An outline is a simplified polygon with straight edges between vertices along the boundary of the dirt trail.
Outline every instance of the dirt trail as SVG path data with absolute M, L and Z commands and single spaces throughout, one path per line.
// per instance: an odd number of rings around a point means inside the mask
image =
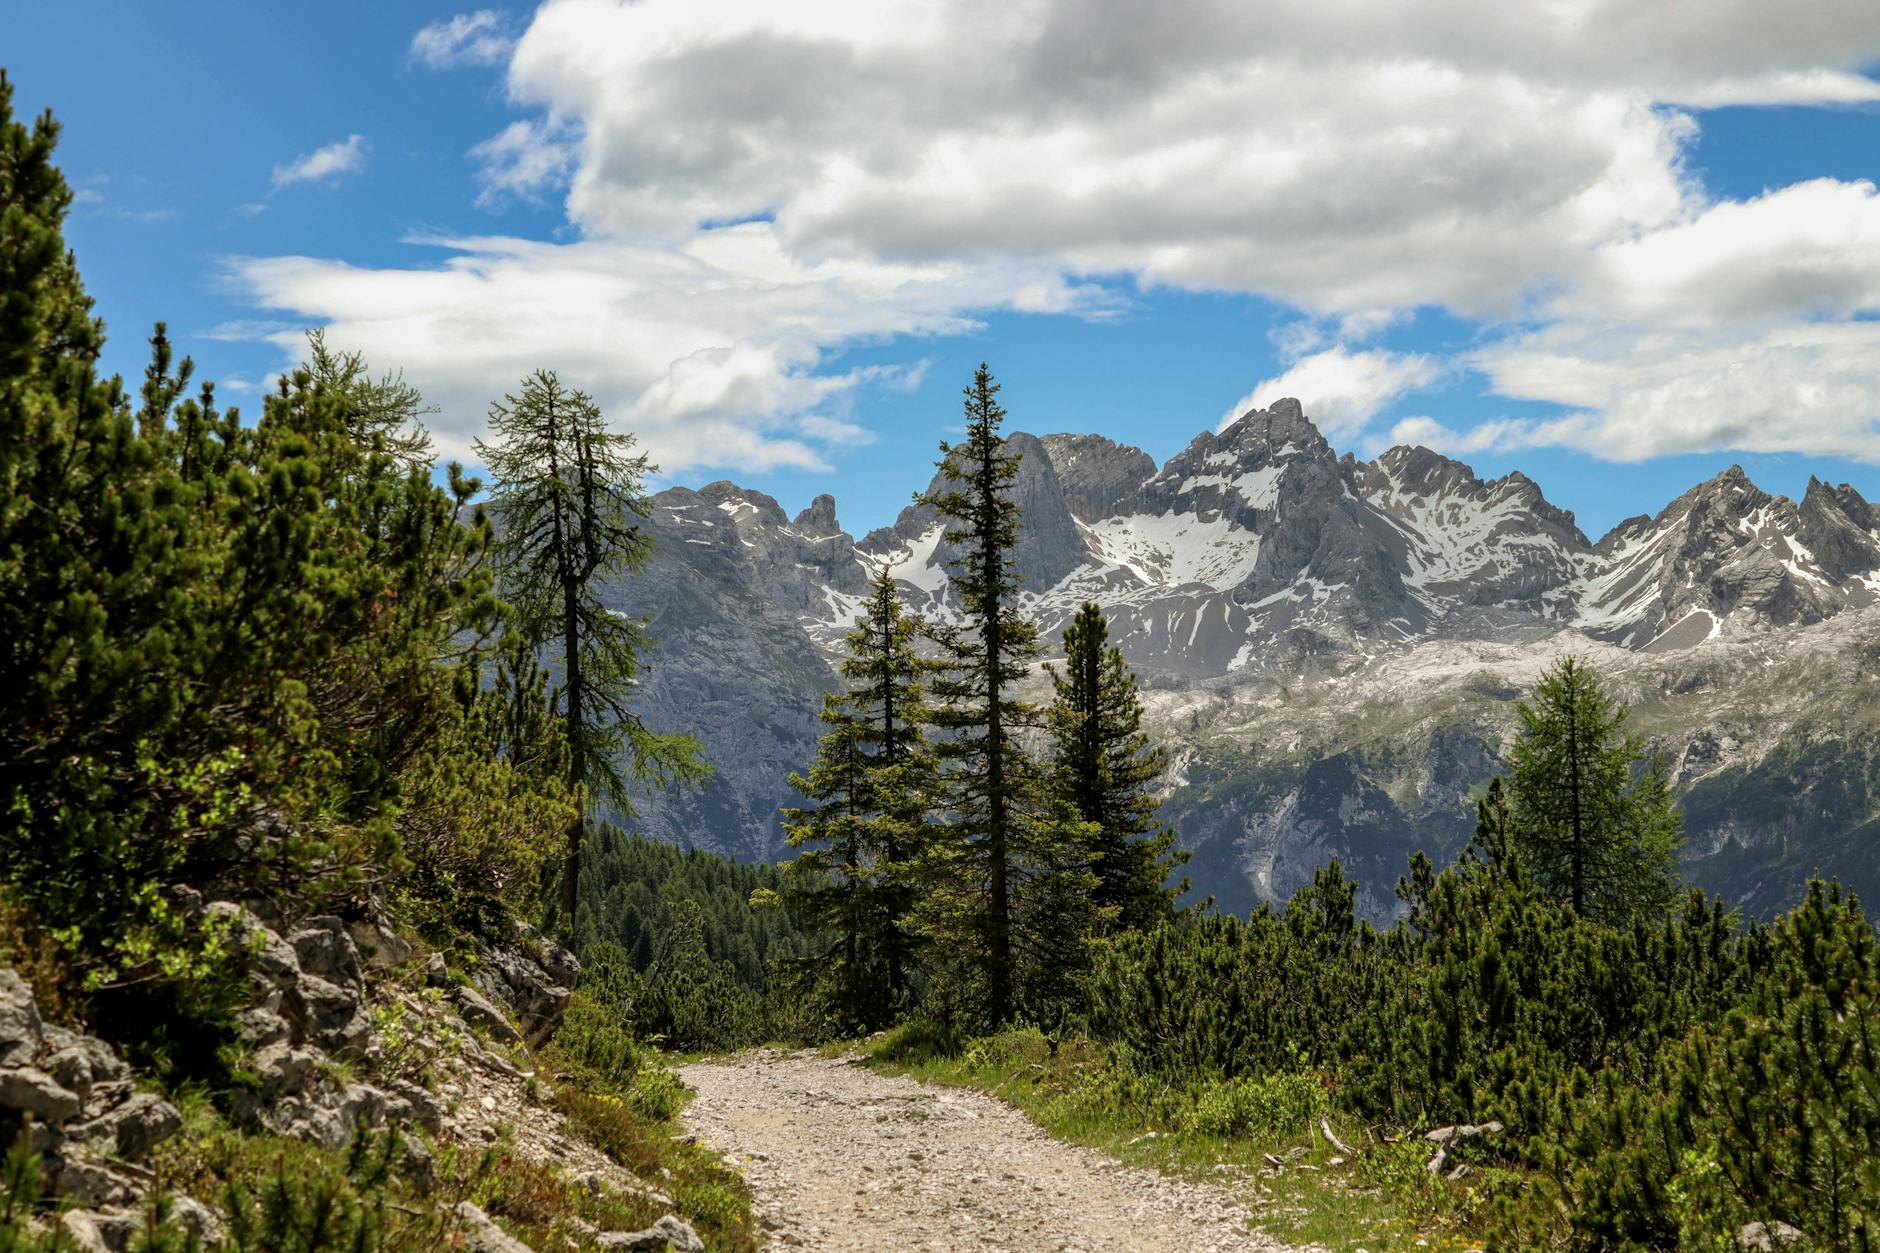
M 744 1171 L 755 1192 L 755 1210 L 774 1244 L 817 1250 L 1253 1250 L 1280 1253 L 1288 1247 L 1248 1231 L 1246 1211 L 1223 1190 L 1175 1181 L 1051 1139 L 1016 1109 L 984 1093 L 926 1085 L 813 1053 L 758 1050 L 682 1068 L 679 1076 L 699 1093 L 684 1115 L 693 1131 Z

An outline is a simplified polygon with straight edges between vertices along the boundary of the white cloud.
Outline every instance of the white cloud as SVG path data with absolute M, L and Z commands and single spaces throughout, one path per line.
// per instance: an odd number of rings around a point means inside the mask
M 1574 319 L 1622 319 L 1638 323 L 1717 326 L 1776 317 L 1843 316 L 1880 307 L 1880 197 L 1873 182 L 1844 183 L 1820 178 L 1773 191 L 1747 201 L 1718 203 L 1663 229 L 1606 244 L 1594 252 L 1592 271 L 1550 307 L 1551 314 Z
M 272 187 L 276 190 L 295 184 L 314 182 L 331 182 L 364 169 L 371 148 L 363 135 L 352 134 L 345 140 L 332 143 L 273 168 Z
M 425 25 L 413 37 L 408 50 L 409 58 L 432 69 L 441 69 L 467 65 L 488 66 L 503 60 L 513 48 L 514 40 L 507 32 L 507 23 L 502 13 L 486 9 L 457 15 Z
M 1101 305 L 1101 294 L 1067 283 L 1048 267 L 805 261 L 786 250 L 771 223 L 757 222 L 700 233 L 680 247 L 599 239 L 557 245 L 503 237 L 417 240 L 449 251 L 441 268 L 373 271 L 301 256 L 233 260 L 232 275 L 262 305 L 327 326 L 331 343 L 368 350 L 371 361 L 397 364 L 443 411 L 429 423 L 446 455 L 468 458 L 471 438 L 482 433 L 488 404 L 537 366 L 557 369 L 568 382 L 591 392 L 616 424 L 633 429 L 667 473 L 703 466 L 827 469 L 827 450 L 859 441 L 850 413 L 873 388 L 906 388 L 925 366 L 864 368 L 837 374 L 819 373 L 827 348 L 902 334 L 956 334 L 978 326 L 972 311 L 1006 305 L 1020 290 L 1061 311 Z M 263 322 L 217 330 L 278 343 L 289 356 L 305 350 L 299 329 Z
M 1392 425 L 1387 436 L 1368 439 L 1365 443 L 1367 454 L 1373 456 L 1394 445 L 1419 445 L 1452 456 L 1531 445 L 1530 424 L 1518 419 L 1495 419 L 1479 423 L 1465 430 L 1456 430 L 1426 415 L 1406 417 Z
M 1467 357 L 1503 391 L 1567 405 L 1577 418 L 1459 433 L 1428 417 L 1430 439 L 1572 441 L 1597 451 L 1718 447 L 1746 436 L 1713 385 L 1719 363 L 1734 358 L 1774 370 L 1841 369 L 1837 332 L 1857 339 L 1876 298 L 1875 189 L 1866 183 L 1800 183 L 1746 201 L 1716 200 L 1684 163 L 1700 121 L 1686 110 L 1724 104 L 1844 105 L 1880 99 L 1864 69 L 1880 57 L 1880 5 L 1864 0 L 1773 6 L 1762 0 L 1557 0 L 1541 6 L 1494 0 L 1188 0 L 1152 7 L 1123 0 L 883 0 L 779 5 L 769 0 L 546 0 L 511 49 L 500 15 L 484 9 L 426 27 L 411 51 L 425 65 L 508 58 L 506 89 L 525 115 L 473 149 L 485 205 L 562 194 L 575 244 L 465 239 L 444 269 L 372 271 L 296 258 L 246 262 L 238 271 L 270 307 L 345 326 L 355 344 L 452 389 L 465 439 L 481 424 L 481 402 L 538 359 L 565 358 L 625 421 L 647 424 L 672 464 L 815 465 L 840 439 L 811 421 L 881 381 L 818 373 L 830 347 L 909 329 L 949 334 L 993 307 L 1101 316 L 1123 299 L 1116 282 L 1265 294 L 1304 315 L 1279 338 L 1287 368 L 1248 399 L 1295 393 L 1335 432 L 1358 433 L 1393 398 L 1437 379 L 1446 363 L 1374 347 L 1412 310 L 1436 306 L 1477 322 L 1486 347 Z M 1860 445 L 1866 422 L 1850 375 L 1801 407 L 1822 416 L 1793 427 L 1795 446 Z M 1777 419 L 1757 439 L 1788 439 Z M 1768 385 L 1806 391 L 1800 374 Z
M 562 121 L 540 122 L 525 119 L 511 124 L 501 132 L 471 148 L 469 155 L 479 163 L 480 192 L 476 203 L 485 208 L 496 208 L 513 198 L 537 200 L 544 191 L 564 184 L 578 163 L 577 131 Z
M 1478 360 L 1500 394 L 1573 407 L 1568 417 L 1525 424 L 1506 441 L 1511 444 L 1566 446 L 1612 460 L 1636 460 L 1700 448 L 1838 455 L 1880 463 L 1880 321 L 1781 323 L 1755 334 L 1740 329 L 1678 329 L 1561 325 L 1525 336 L 1483 354 Z
M 1223 429 L 1251 409 L 1264 409 L 1283 397 L 1297 397 L 1312 420 L 1330 437 L 1348 436 L 1362 429 L 1383 407 L 1398 396 L 1435 382 L 1442 375 L 1442 366 L 1427 356 L 1375 350 L 1353 352 L 1341 345 L 1303 357 L 1279 376 L 1261 382 L 1222 416 L 1217 429 Z

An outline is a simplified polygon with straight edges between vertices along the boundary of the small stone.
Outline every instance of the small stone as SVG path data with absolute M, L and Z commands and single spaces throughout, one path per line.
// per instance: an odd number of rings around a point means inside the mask
M 1741 1228 L 1737 1237 L 1737 1247 L 1745 1253 L 1775 1253 L 1801 1244 L 1805 1237 L 1799 1229 L 1779 1221 L 1753 1222 Z

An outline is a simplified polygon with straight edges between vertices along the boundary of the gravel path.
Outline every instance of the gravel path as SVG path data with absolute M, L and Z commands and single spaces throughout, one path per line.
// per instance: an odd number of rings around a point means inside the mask
M 926 1085 L 813 1053 L 758 1050 L 681 1068 L 679 1074 L 698 1094 L 683 1116 L 694 1133 L 743 1170 L 755 1193 L 755 1211 L 774 1244 L 820 1250 L 1167 1250 L 1254 1250 L 1281 1253 L 1286 1247 L 1249 1231 L 1246 1211 L 1228 1193 L 1124 1166 L 1101 1153 L 1052 1140 L 1018 1110 L 984 1093 Z

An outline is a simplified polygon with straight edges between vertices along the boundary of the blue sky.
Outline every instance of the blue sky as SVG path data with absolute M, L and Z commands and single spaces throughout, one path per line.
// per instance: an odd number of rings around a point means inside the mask
M 1098 431 L 1165 458 L 1248 400 L 1298 393 L 1337 447 L 1368 456 L 1399 439 L 1439 446 L 1491 475 L 1522 468 L 1594 535 L 1736 462 L 1769 490 L 1799 494 L 1811 472 L 1880 497 L 1880 102 L 1880 5 L 1822 0 L 1801 20 L 1730 0 L 1672 5 L 1565 4 L 1548 30 L 1519 6 L 1427 0 L 1368 11 L 1336 3 L 1191 3 L 1157 12 L 1092 0 L 851 5 L 574 1 L 488 11 L 442 5 L 29 3 L 0 51 L 23 113 L 50 106 L 65 125 L 61 161 L 79 195 L 67 232 L 113 336 L 109 365 L 134 375 L 158 318 L 231 400 L 250 406 L 307 325 L 410 375 L 442 408 L 433 422 L 445 450 L 466 455 L 489 401 L 537 363 L 594 392 L 617 423 L 640 434 L 676 483 L 726 477 L 770 491 L 791 511 L 829 490 L 851 531 L 891 521 L 958 420 L 958 390 L 978 359 L 991 361 L 1018 429 Z

